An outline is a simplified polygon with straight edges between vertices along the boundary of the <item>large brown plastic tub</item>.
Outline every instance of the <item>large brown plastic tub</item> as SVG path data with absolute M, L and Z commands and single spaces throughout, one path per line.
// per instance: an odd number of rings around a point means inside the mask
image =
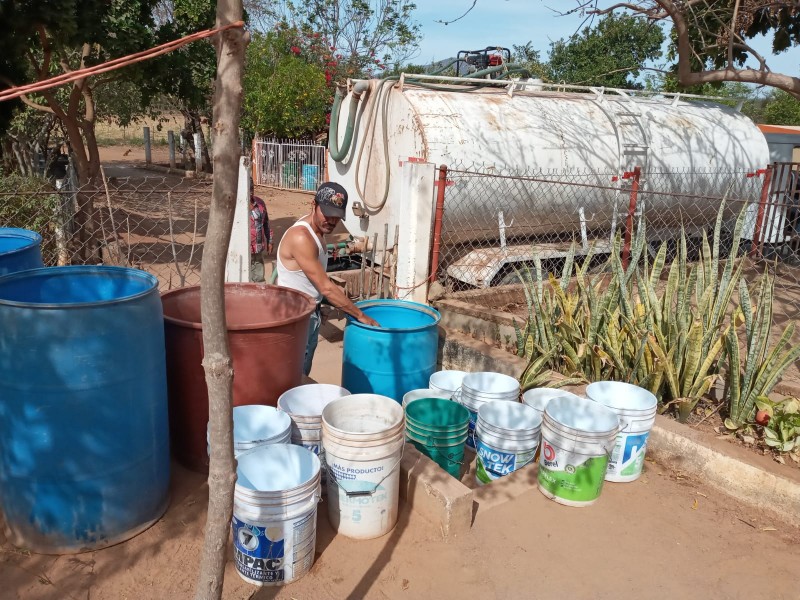
M 313 298 L 294 290 L 265 284 L 230 283 L 225 285 L 225 299 L 228 336 L 234 371 L 233 402 L 235 406 L 255 404 L 276 406 L 280 394 L 301 384 L 302 370 L 310 318 L 316 306 Z M 164 316 L 169 406 L 170 436 L 174 455 L 185 467 L 202 472 L 208 468 L 207 444 L 208 394 L 202 365 L 203 351 L 199 285 L 170 291 L 162 295 Z

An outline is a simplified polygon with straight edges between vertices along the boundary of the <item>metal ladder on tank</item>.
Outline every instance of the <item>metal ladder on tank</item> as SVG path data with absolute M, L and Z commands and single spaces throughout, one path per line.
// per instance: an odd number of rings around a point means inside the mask
M 646 125 L 647 113 L 642 111 L 640 105 L 628 94 L 620 90 L 615 90 L 624 101 L 618 102 L 609 102 L 607 105 L 610 111 L 620 147 L 618 166 L 620 174 L 629 171 L 633 171 L 636 166 L 640 167 L 642 173 L 646 174 L 649 162 L 650 148 L 648 130 Z M 618 206 L 619 202 L 615 202 L 612 218 L 611 239 L 612 243 L 616 231 L 618 219 Z M 636 210 L 635 217 L 642 218 L 644 214 L 644 199 L 641 195 Z M 640 191 L 644 191 L 646 184 L 646 175 L 640 181 Z

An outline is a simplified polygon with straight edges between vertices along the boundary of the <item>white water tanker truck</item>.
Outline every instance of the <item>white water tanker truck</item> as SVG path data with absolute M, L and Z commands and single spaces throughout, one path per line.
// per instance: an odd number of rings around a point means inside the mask
M 436 202 L 436 167 L 473 166 L 475 171 L 497 174 L 579 170 L 598 175 L 582 181 L 605 188 L 581 187 L 576 200 L 564 202 L 554 185 L 512 197 L 502 196 L 507 225 L 500 214 L 494 253 L 484 231 L 458 230 L 457 224 L 475 222 L 498 224 L 499 191 L 485 187 L 499 180 L 489 177 L 474 198 L 464 198 L 473 191 L 452 189 L 466 182 L 460 178 L 447 188 L 443 220 L 448 244 L 463 244 L 463 265 L 491 263 L 490 276 L 508 263 L 532 259 L 530 242 L 515 247 L 505 246 L 505 237 L 535 240 L 538 236 L 591 230 L 605 244 L 624 223 L 628 202 L 625 188 L 615 191 L 608 174 L 620 174 L 640 167 L 643 173 L 660 173 L 659 178 L 641 182 L 650 192 L 689 190 L 692 196 L 724 197 L 726 180 L 717 176 L 720 172 L 753 172 L 768 165 L 769 155 L 766 139 L 753 122 L 734 108 L 707 101 L 703 97 L 674 94 L 649 95 L 621 90 L 544 84 L 537 80 L 515 81 L 412 75 L 392 79 L 351 81 L 344 92 L 337 92 L 330 128 L 328 178 L 342 184 L 351 194 L 345 225 L 353 236 L 369 239 L 399 230 L 396 282 L 401 296 L 425 300 Z M 720 203 L 700 202 L 689 196 L 652 195 L 646 211 L 657 211 L 661 222 L 667 225 L 661 236 L 675 235 L 686 222 L 702 227 L 713 223 Z M 448 276 L 474 286 L 491 286 L 492 278 L 458 266 L 458 262 L 445 266 Z M 481 235 L 480 250 L 470 243 Z M 446 202 L 459 191 L 459 203 Z M 587 214 L 594 219 L 587 229 Z

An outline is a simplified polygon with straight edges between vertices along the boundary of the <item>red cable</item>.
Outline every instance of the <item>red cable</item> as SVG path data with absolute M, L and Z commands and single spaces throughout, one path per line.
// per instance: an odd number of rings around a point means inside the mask
M 191 42 L 211 36 L 228 29 L 245 26 L 243 21 L 239 21 L 221 27 L 197 32 L 170 42 L 165 43 L 153 48 L 82 69 L 30 84 L 10 88 L 0 92 L 0 101 L 8 100 L 34 92 L 40 91 L 90 76 L 106 72 L 149 59 L 175 50 Z

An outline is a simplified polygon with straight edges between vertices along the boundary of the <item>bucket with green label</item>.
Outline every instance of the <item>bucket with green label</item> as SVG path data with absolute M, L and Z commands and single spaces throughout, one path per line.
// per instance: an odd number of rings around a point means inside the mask
M 541 433 L 542 442 L 539 462 L 538 485 L 541 492 L 547 497 L 561 504 L 580 507 L 593 504 L 601 493 L 609 460 L 619 428 L 619 419 L 616 413 L 605 406 L 584 398 L 557 397 L 551 400 L 545 409 Z
M 590 399 L 611 409 L 617 414 L 620 420 L 620 431 L 617 436 L 606 476 L 606 481 L 619 482 L 630 482 L 636 480 L 641 475 L 644 462 L 647 441 L 651 429 L 654 424 L 657 410 L 657 398 L 651 392 L 638 386 L 622 382 L 603 381 L 590 384 L 585 392 Z

